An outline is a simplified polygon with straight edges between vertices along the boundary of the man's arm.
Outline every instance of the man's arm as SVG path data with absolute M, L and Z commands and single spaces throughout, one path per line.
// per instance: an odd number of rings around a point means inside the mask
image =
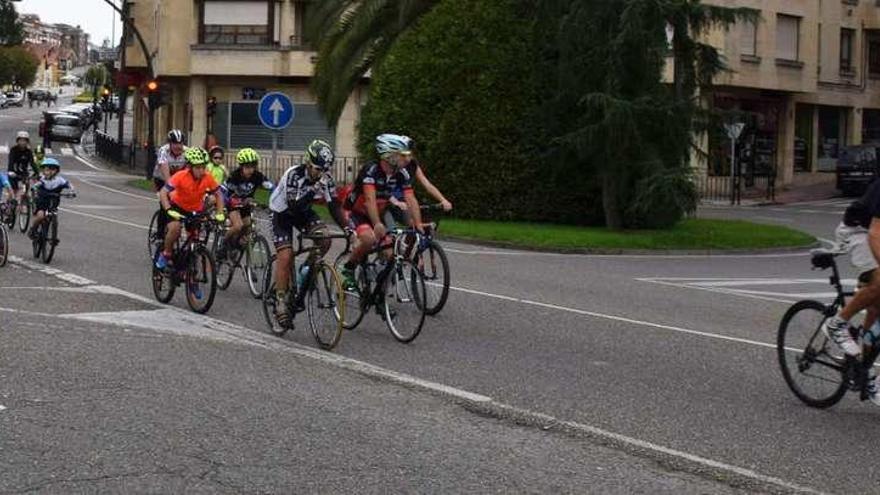
M 446 199 L 436 186 L 433 185 L 423 172 L 421 167 L 417 167 L 415 176 L 418 181 L 425 189 L 428 194 L 443 204 L 443 208 L 448 210 L 453 208 L 450 202 Z
M 159 173 L 161 180 L 166 181 L 170 180 L 170 168 L 167 162 L 160 162 L 159 165 Z
M 382 224 L 380 215 L 378 209 L 375 187 L 365 186 L 364 185 L 363 190 L 368 217 L 374 227 Z
M 164 186 L 159 192 L 159 197 L 161 205 L 163 210 L 167 210 L 171 207 L 170 198 L 170 191 Z
M 327 203 L 327 207 L 331 216 L 336 224 L 343 230 L 346 228 L 346 222 L 344 213 L 341 204 L 338 200 L 334 199 Z
M 409 208 L 410 213 L 414 228 L 419 232 L 423 232 L 421 212 L 418 202 L 412 189 L 404 189 L 404 199 Z

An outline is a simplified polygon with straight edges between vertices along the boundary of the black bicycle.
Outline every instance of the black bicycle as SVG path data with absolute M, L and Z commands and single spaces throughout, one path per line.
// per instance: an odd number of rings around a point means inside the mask
M 306 260 L 300 267 L 298 274 L 293 261 L 291 262 L 290 284 L 293 289 L 286 302 L 288 312 L 291 316 L 289 325 L 283 326 L 278 322 L 275 314 L 278 304 L 272 270 L 266 270 L 264 274 L 262 296 L 262 307 L 265 320 L 271 332 L 278 336 L 282 336 L 294 328 L 294 315 L 307 310 L 311 331 L 318 345 L 325 350 L 332 350 L 341 339 L 346 306 L 342 282 L 337 270 L 320 256 L 320 243 L 335 239 L 346 239 L 346 249 L 349 249 L 349 236 L 344 234 L 340 235 L 317 233 L 317 234 L 298 234 L 298 247 L 291 260 L 306 254 Z M 304 247 L 304 240 L 311 241 L 312 246 Z
M 34 195 L 29 186 L 36 180 L 40 178 L 35 175 L 31 175 L 24 183 L 24 189 L 20 204 L 17 199 L 13 198 L 12 224 L 8 224 L 11 229 L 17 217 L 19 232 L 26 233 L 30 224 L 31 217 L 35 212 Z
M 158 227 L 159 227 L 160 215 L 164 214 L 162 208 L 158 208 L 152 216 L 148 228 L 147 238 L 148 256 L 152 259 L 154 255 L 156 245 L 164 242 L 164 239 L 160 233 Z
M 845 355 L 825 334 L 821 328 L 825 321 L 836 314 L 854 292 L 844 290 L 835 258 L 843 253 L 826 250 L 813 250 L 811 262 L 814 269 L 825 270 L 830 268 L 832 272 L 829 281 L 836 291 L 835 299 L 829 304 L 813 300 L 802 300 L 790 307 L 782 318 L 777 334 L 777 355 L 784 379 L 794 394 L 807 405 L 818 408 L 828 408 L 839 402 L 848 390 L 858 392 L 862 401 L 868 398 L 868 373 L 880 352 L 880 345 L 871 346 L 864 343 L 864 328 L 860 325 L 853 325 L 850 330 L 854 339 L 864 347 L 861 361 Z
M 45 218 L 32 241 L 33 251 L 34 258 L 41 258 L 44 263 L 49 264 L 53 258 L 56 249 L 59 243 L 58 234 L 58 209 L 61 197 L 72 198 L 77 197 L 74 192 L 44 193 L 50 200 L 50 206 L 45 213 Z
M 393 337 L 403 343 L 412 342 L 421 332 L 427 312 L 427 299 L 424 275 L 411 260 L 409 255 L 409 246 L 414 242 L 419 245 L 423 235 L 412 229 L 404 229 L 394 228 L 368 254 L 355 270 L 356 288 L 346 290 L 346 310 L 343 325 L 346 329 L 352 330 L 357 327 L 372 306 L 386 324 Z M 340 270 L 351 252 L 350 245 L 336 258 L 335 266 Z M 386 260 L 387 250 L 391 250 L 391 256 Z
M 413 260 L 416 265 L 422 272 L 426 283 L 427 301 L 426 314 L 433 316 L 439 313 L 447 303 L 450 287 L 450 270 L 447 256 L 443 248 L 436 239 L 436 234 L 439 227 L 439 217 L 432 216 L 431 220 L 423 222 L 424 240 L 417 247 Z M 433 212 L 442 212 L 444 208 L 439 204 L 422 205 L 421 209 L 424 219 Z
M 194 312 L 204 314 L 212 307 L 217 288 L 217 284 L 214 261 L 207 246 L 207 241 L 213 221 L 208 213 L 196 213 L 182 219 L 184 232 L 181 237 L 186 237 L 185 241 L 178 240 L 171 257 L 169 267 L 162 269 L 156 268 L 156 262 L 163 248 L 158 242 L 155 246 L 152 261 L 152 285 L 155 298 L 162 303 L 168 303 L 173 298 L 177 285 L 184 284 L 187 303 Z
M 256 220 L 252 219 L 251 225 L 240 237 L 236 246 L 225 246 L 225 236 L 228 228 L 225 223 L 218 226 L 213 235 L 212 254 L 217 264 L 217 273 L 218 285 L 221 290 L 226 290 L 230 285 L 237 268 L 241 268 L 244 277 L 252 296 L 256 298 L 262 298 L 264 274 L 271 269 L 271 249 L 268 241 L 257 229 Z M 226 250 L 225 255 L 221 258 L 217 254 L 222 250 Z

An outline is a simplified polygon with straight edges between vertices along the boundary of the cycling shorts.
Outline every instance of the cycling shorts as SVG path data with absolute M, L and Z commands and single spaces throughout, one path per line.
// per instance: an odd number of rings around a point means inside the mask
M 272 222 L 273 240 L 276 250 L 285 247 L 292 247 L 293 237 L 293 229 L 303 232 L 307 232 L 319 226 L 324 225 L 316 213 L 310 208 L 294 215 L 272 212 Z

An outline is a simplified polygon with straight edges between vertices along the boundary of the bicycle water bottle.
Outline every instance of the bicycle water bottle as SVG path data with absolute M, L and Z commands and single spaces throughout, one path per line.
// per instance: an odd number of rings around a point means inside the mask
M 309 272 L 310 268 L 307 263 L 303 263 L 300 267 L 299 272 L 298 270 L 297 278 L 296 282 L 298 287 L 302 287 L 303 283 L 307 276 Z

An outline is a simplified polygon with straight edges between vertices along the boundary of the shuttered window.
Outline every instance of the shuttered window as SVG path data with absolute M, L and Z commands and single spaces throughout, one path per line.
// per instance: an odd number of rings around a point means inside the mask
M 271 29 L 275 23 L 269 9 L 270 5 L 269 1 L 219 0 L 205 0 L 202 6 L 201 42 L 208 44 L 251 45 L 262 45 L 269 44 L 270 38 L 274 37 L 275 29 Z
M 777 19 L 776 35 L 777 41 L 777 58 L 782 60 L 799 61 L 799 35 L 800 17 L 778 14 Z
M 746 21 L 739 22 L 740 38 L 740 51 L 741 55 L 753 56 L 757 56 L 756 42 L 757 27 L 755 21 Z
M 257 102 L 242 102 L 224 103 L 218 102 L 218 107 L 214 119 L 214 128 L 221 145 L 228 148 L 239 149 L 245 147 L 267 150 L 272 148 L 272 131 L 262 126 L 257 115 Z M 335 138 L 335 131 L 328 127 L 315 104 L 296 104 L 295 119 L 287 128 L 280 132 L 278 139 L 278 149 L 290 152 L 302 152 L 313 139 L 322 139 L 333 145 Z

